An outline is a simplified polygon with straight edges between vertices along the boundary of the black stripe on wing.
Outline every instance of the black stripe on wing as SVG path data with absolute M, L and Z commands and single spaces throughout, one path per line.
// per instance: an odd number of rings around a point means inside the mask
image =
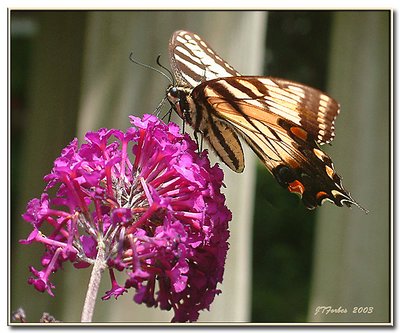
M 239 173 L 243 171 L 245 166 L 244 157 L 243 151 L 238 136 L 234 130 L 226 123 L 220 120 L 214 116 L 211 116 L 209 120 L 208 132 L 204 133 L 204 136 L 217 154 L 224 163 L 234 171 Z
M 191 114 L 191 123 L 195 131 L 201 133 L 222 161 L 234 171 L 237 172 L 242 172 L 245 166 L 243 150 L 237 134 L 226 122 L 215 116 L 215 112 L 208 103 L 204 103 L 200 100 L 192 100 L 195 107 Z

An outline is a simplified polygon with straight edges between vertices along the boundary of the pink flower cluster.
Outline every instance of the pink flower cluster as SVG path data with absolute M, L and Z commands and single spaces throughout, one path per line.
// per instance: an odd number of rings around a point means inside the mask
M 47 185 L 40 199 L 34 199 L 29 202 L 23 218 L 33 226 L 33 230 L 22 244 L 41 243 L 46 247 L 41 262 L 43 269 L 30 268 L 32 275 L 27 281 L 41 292 L 47 291 L 51 296 L 54 286 L 50 281 L 52 274 L 61 268 L 64 262 L 69 261 L 77 268 L 86 268 L 94 263 L 99 245 L 104 248 L 107 268 L 111 279 L 111 288 L 103 298 L 118 297 L 131 288 L 135 289 L 134 301 L 174 312 L 173 322 L 197 321 L 200 310 L 208 309 L 214 298 L 220 292 L 216 285 L 222 282 L 229 235 L 228 224 L 232 215 L 225 205 L 225 197 L 220 191 L 224 175 L 218 166 L 211 167 L 205 151 L 198 155 L 196 144 L 186 135 L 181 134 L 178 126 L 171 123 L 167 125 L 152 115 L 145 115 L 142 119 L 131 117 L 132 127 L 125 131 L 101 129 L 86 135 L 86 142 L 79 147 L 76 139 L 71 142 L 56 160 L 51 173 L 44 178 Z M 116 281 L 114 270 L 126 272 L 126 280 L 121 285 Z

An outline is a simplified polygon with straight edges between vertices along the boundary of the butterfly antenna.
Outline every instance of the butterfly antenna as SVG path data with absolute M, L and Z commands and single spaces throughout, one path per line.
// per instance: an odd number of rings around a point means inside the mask
M 162 75 L 172 84 L 173 84 L 173 82 L 170 77 L 163 72 L 149 65 L 143 63 L 137 60 L 133 57 L 133 52 L 131 52 L 129 58 L 132 62 L 143 67 L 150 69 Z M 167 69 L 167 72 L 170 74 L 172 73 Z M 160 56 L 160 54 L 157 59 L 157 63 Z M 164 69 L 166 69 L 165 67 L 161 66 Z
M 160 59 L 161 55 L 158 55 L 157 59 L 156 60 L 157 64 L 163 69 L 167 72 L 168 72 L 170 76 L 170 80 L 171 84 L 175 85 L 174 82 L 175 84 L 174 79 L 174 77 L 172 73 L 168 68 L 161 64 Z

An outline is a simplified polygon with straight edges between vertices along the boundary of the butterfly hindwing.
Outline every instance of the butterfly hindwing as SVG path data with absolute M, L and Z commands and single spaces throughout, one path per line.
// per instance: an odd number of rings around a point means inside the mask
M 294 122 L 305 129 L 314 136 L 315 140 L 320 144 L 329 143 L 334 139 L 334 122 L 340 111 L 340 106 L 335 100 L 319 90 L 299 83 L 279 78 L 264 77 L 260 77 L 259 80 L 264 87 L 264 100 L 273 113 L 287 105 L 287 111 L 299 120 Z
M 280 184 L 292 192 L 300 194 L 305 205 L 309 208 L 313 208 L 321 204 L 323 200 L 328 199 L 340 206 L 354 201 L 343 187 L 340 178 L 334 170 L 333 164 L 330 158 L 320 150 L 316 142 L 316 138 L 297 123 L 287 119 L 291 117 L 283 117 L 284 113 L 282 108 L 268 103 L 270 95 L 264 93 L 259 85 L 258 90 L 251 93 L 240 87 L 239 82 L 246 82 L 248 90 L 254 82 L 265 82 L 270 86 L 269 79 L 243 76 L 217 79 L 201 84 L 193 90 L 192 96 L 195 101 L 202 101 L 197 104 L 198 108 L 213 110 L 214 115 L 236 130 L 241 135 Z M 286 95 L 286 91 L 280 92 L 275 90 L 274 97 L 280 100 L 280 95 Z M 294 109 L 295 103 L 291 101 L 287 101 Z M 277 108 L 275 111 L 270 108 Z

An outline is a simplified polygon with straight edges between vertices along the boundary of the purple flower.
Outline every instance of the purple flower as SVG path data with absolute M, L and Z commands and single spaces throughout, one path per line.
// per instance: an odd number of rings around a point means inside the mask
M 111 288 L 102 299 L 117 298 L 131 288 L 135 290 L 134 301 L 166 310 L 174 309 L 173 322 L 197 321 L 200 310 L 208 309 L 215 296 L 220 293 L 216 285 L 222 282 L 229 235 L 228 224 L 232 215 L 225 205 L 225 197 L 220 191 L 224 173 L 216 166 L 211 167 L 206 152 L 196 153 L 197 145 L 186 135 L 181 134 L 178 126 L 171 123 L 167 125 L 151 115 L 145 115 L 142 119 L 131 117 L 132 127 L 125 131 L 102 129 L 87 134 L 85 143 L 79 147 L 76 138 L 67 146 L 56 160 L 50 174 L 44 177 L 47 185 L 40 199 L 34 199 L 29 202 L 23 218 L 32 225 L 33 230 L 22 244 L 42 243 L 46 249 L 41 261 L 44 270 L 29 269 L 33 275 L 28 282 L 38 290 L 53 295 L 54 286 L 50 281 L 52 274 L 59 270 L 65 261 L 71 261 L 76 268 L 84 268 L 94 264 L 99 244 L 105 248 L 105 261 L 111 280 Z M 114 273 L 114 269 L 126 272 L 126 279 L 121 285 L 117 282 Z M 44 230 L 51 230 L 44 236 Z

